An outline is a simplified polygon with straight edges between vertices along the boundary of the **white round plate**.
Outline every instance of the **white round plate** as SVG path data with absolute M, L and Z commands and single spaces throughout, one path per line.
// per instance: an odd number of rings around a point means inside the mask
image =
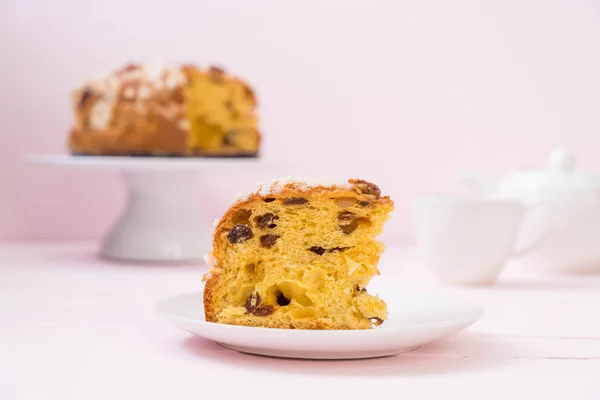
M 367 330 L 299 330 L 247 327 L 205 322 L 202 293 L 191 293 L 161 300 L 156 306 L 157 312 L 165 317 L 178 327 L 195 335 L 214 341 L 223 346 L 240 352 L 279 357 L 315 359 L 347 359 L 368 358 L 395 355 L 413 350 L 423 345 L 457 333 L 476 322 L 483 314 L 483 310 L 478 306 L 463 300 L 435 294 L 411 292 L 403 292 L 392 299 L 386 299 L 391 317 L 379 327 Z

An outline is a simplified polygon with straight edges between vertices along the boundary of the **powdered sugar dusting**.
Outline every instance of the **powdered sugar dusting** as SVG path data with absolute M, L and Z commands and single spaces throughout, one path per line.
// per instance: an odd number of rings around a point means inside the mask
M 149 88 L 144 86 L 143 86 L 139 88 L 138 93 L 138 97 L 141 99 L 147 99 L 150 95 L 151 94 Z
M 330 188 L 351 189 L 352 185 L 345 181 L 338 181 L 332 180 L 326 177 L 314 178 L 301 178 L 290 175 L 284 178 L 275 179 L 270 182 L 270 185 L 266 184 L 262 186 L 259 192 L 260 196 L 266 196 L 270 194 L 276 195 L 280 193 L 285 186 L 292 185 L 301 190 L 308 190 L 319 187 Z
M 204 260 L 208 267 L 212 268 L 216 267 L 216 261 L 212 253 L 213 252 L 207 252 L 203 257 Z
M 205 273 L 202 277 L 201 281 L 204 282 L 208 281 L 211 277 L 212 279 L 212 274 L 210 270 L 209 272 Z
M 236 197 L 236 202 L 247 200 L 251 195 L 256 194 L 262 197 L 266 197 L 272 195 L 279 195 L 286 186 L 293 186 L 296 190 L 305 191 L 319 187 L 328 188 L 351 189 L 353 185 L 345 181 L 338 181 L 332 180 L 326 177 L 316 178 L 301 178 L 290 175 L 286 177 L 277 178 L 267 182 L 267 181 L 258 182 L 259 189 L 254 192 L 249 192 L 243 191 L 238 193 Z
M 248 199 L 252 193 L 244 191 L 240 191 L 236 196 L 236 201 L 243 201 Z
M 90 124 L 93 129 L 100 130 L 105 129 L 108 125 L 111 119 L 112 115 L 112 110 L 114 105 L 113 101 L 105 99 L 99 99 L 93 106 L 90 116 Z
M 186 131 L 189 131 L 191 127 L 191 123 L 187 120 L 181 119 L 178 123 L 179 128 Z
M 212 225 L 212 231 L 213 235 L 215 233 L 218 226 L 220 222 L 220 220 L 221 219 L 217 218 L 213 220 Z
M 101 75 L 86 82 L 74 92 L 73 99 L 76 105 L 80 103 L 83 96 L 90 92 L 97 96 L 91 118 L 91 124 L 94 129 L 105 129 L 112 117 L 113 107 L 120 95 L 129 100 L 146 100 L 155 92 L 187 84 L 187 77 L 179 66 L 156 63 L 143 65 L 130 65 L 120 70 L 114 71 Z M 136 111 L 140 104 L 136 101 Z M 187 129 L 184 125 L 181 129 Z
M 180 67 L 166 64 L 155 63 L 135 66 L 129 66 L 121 70 L 110 72 L 85 82 L 81 89 L 88 88 L 93 90 L 102 96 L 115 97 L 125 82 L 139 82 L 138 94 L 145 98 L 151 91 L 160 89 L 173 88 L 179 85 L 183 85 L 187 82 L 187 78 Z

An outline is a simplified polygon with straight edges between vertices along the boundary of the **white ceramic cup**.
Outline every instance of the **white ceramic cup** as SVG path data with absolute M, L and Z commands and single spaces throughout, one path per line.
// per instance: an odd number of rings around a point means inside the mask
M 537 247 L 544 239 L 546 235 L 542 235 L 533 243 L 522 249 L 515 249 L 525 217 L 530 209 L 537 206 L 525 206 L 522 202 L 514 200 L 486 199 L 471 198 L 450 194 L 427 194 L 413 198 L 413 220 L 420 254 L 434 271 L 441 282 L 455 284 L 491 284 L 496 281 L 503 267 L 509 259 L 526 253 Z

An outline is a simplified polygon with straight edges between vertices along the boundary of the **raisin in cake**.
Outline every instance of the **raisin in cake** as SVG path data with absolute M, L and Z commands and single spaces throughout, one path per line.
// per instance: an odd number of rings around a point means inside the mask
M 257 103 L 253 90 L 243 81 L 216 67 L 204 69 L 189 65 L 129 65 L 86 82 L 73 93 L 73 109 L 75 120 L 69 135 L 70 153 L 92 155 L 206 156 L 258 156 L 260 139 L 255 110 Z
M 205 276 L 204 303 L 206 321 L 238 325 L 301 329 L 368 329 L 385 321 L 387 317 L 386 304 L 376 296 L 369 294 L 366 289 L 368 283 L 378 271 L 379 258 L 384 250 L 383 244 L 375 239 L 380 234 L 394 207 L 392 200 L 387 196 L 381 196 L 380 190 L 375 184 L 360 180 L 351 180 L 341 184 L 313 183 L 288 179 L 263 185 L 259 190 L 238 200 L 216 224 L 213 240 L 213 250 L 205 257 L 211 268 Z

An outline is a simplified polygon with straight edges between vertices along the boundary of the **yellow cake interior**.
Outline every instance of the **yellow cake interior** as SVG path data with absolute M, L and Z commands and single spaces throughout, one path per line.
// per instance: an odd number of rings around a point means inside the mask
M 218 322 L 243 325 L 309 329 L 366 329 L 384 322 L 387 317 L 387 307 L 379 297 L 369 294 L 365 289 L 373 276 L 378 273 L 378 263 L 385 246 L 375 239 L 380 233 L 393 208 L 393 203 L 387 198 L 376 199 L 347 190 L 331 191 L 324 190 L 307 194 L 290 192 L 269 198 L 253 197 L 223 219 L 216 232 L 214 256 L 218 261 L 209 306 L 214 308 L 214 316 Z
M 233 153 L 256 152 L 259 144 L 259 133 L 257 129 L 256 100 L 253 92 L 246 84 L 235 78 L 225 74 L 221 69 L 213 68 L 206 70 L 194 68 L 185 69 L 188 80 L 186 88 L 186 113 L 187 119 L 190 123 L 190 133 L 188 137 L 188 148 L 207 153 L 217 152 L 222 153 L 228 149 Z

